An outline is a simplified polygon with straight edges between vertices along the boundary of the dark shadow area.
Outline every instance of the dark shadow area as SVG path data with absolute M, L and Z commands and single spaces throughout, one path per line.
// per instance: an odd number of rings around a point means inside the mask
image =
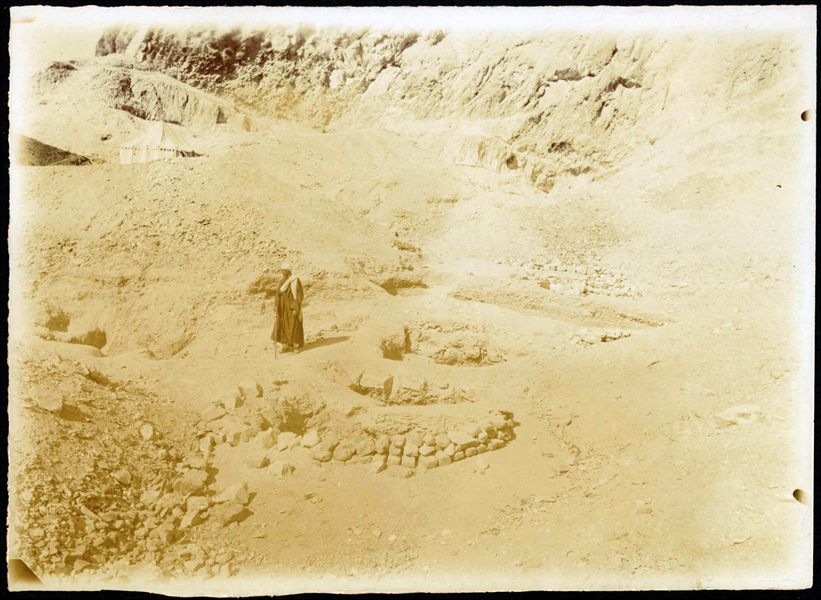
M 90 422 L 90 417 L 77 407 L 68 404 L 64 404 L 58 413 L 60 418 L 70 421 L 79 422 Z
M 337 337 L 326 338 L 312 341 L 305 344 L 305 346 L 300 350 L 303 351 L 330 345 L 342 342 L 348 340 L 350 336 L 335 336 Z

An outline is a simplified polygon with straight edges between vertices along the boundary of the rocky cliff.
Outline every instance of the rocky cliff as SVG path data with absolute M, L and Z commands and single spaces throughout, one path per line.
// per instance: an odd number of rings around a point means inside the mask
M 519 171 L 545 192 L 550 190 L 557 175 L 575 175 L 607 168 L 639 144 L 654 143 L 678 122 L 725 120 L 739 105 L 779 87 L 785 94 L 784 80 L 790 76 L 795 50 L 788 39 L 767 35 L 749 35 L 738 39 L 706 33 L 699 36 L 673 37 L 656 34 L 625 38 L 559 33 L 477 34 L 320 30 L 298 27 L 250 31 L 204 28 L 183 30 L 117 28 L 107 31 L 98 42 L 97 55 L 123 54 L 134 60 L 138 68 L 160 71 L 195 87 L 225 95 L 262 113 L 324 125 L 349 115 L 388 123 L 401 118 L 441 119 L 444 125 L 458 122 L 449 153 L 455 161 L 506 171 Z

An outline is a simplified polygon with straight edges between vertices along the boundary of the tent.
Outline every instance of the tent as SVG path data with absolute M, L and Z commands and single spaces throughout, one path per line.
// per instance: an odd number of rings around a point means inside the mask
M 200 156 L 193 150 L 193 143 L 190 136 L 182 127 L 175 126 L 159 121 L 150 124 L 144 132 L 120 146 L 120 164 L 142 163 L 156 160 L 180 157 Z

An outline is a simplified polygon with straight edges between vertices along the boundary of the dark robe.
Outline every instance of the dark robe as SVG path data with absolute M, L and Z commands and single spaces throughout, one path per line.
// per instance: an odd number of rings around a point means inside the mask
M 288 279 L 283 279 L 280 283 L 276 293 L 276 316 L 274 328 L 270 338 L 275 342 L 283 343 L 287 346 L 304 346 L 304 334 L 301 308 L 303 297 L 303 291 L 301 281 L 295 278 L 296 288 L 296 298 L 290 284 L 285 291 L 281 291 L 282 286 Z

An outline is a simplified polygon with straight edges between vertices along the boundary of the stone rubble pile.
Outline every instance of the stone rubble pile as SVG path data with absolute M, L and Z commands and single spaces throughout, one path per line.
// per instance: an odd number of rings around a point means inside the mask
M 631 333 L 616 329 L 610 329 L 605 331 L 597 332 L 592 331 L 586 328 L 582 328 L 578 333 L 573 336 L 571 341 L 580 345 L 592 345 L 598 343 L 605 343 L 625 338 L 630 337 Z
M 118 384 L 101 383 L 88 375 L 91 371 L 57 363 L 46 370 L 36 364 L 29 365 L 28 380 L 53 382 L 76 409 L 71 418 L 47 411 L 30 412 L 25 427 L 37 432 L 24 434 L 31 443 L 20 457 L 11 499 L 9 524 L 16 536 L 10 536 L 10 551 L 39 575 L 65 575 L 92 572 L 115 576 L 146 564 L 164 574 L 232 575 L 235 571 L 232 561 L 237 553 L 226 548 L 206 549 L 197 528 L 221 528 L 248 515 L 248 490 L 218 494 L 210 488 L 210 464 L 195 450 L 184 457 L 186 444 L 176 433 L 162 432 L 157 419 L 146 420 L 145 409 L 157 402 L 138 390 Z M 186 431 L 188 416 L 167 414 L 169 421 L 180 423 L 180 431 Z
M 583 264 L 573 264 L 565 263 L 557 257 L 540 257 L 527 262 L 518 263 L 513 265 L 515 270 L 512 277 L 517 279 L 537 282 L 542 288 L 566 295 L 598 295 L 616 297 L 636 297 L 640 292 L 633 286 L 627 284 L 622 274 L 614 273 L 600 267 Z
M 422 355 L 430 357 L 438 364 L 453 365 L 487 365 L 499 363 L 505 361 L 505 354 L 499 349 L 494 347 L 490 342 L 484 327 L 465 323 L 441 323 L 421 322 L 413 324 L 412 328 L 413 332 L 412 339 L 414 351 Z

